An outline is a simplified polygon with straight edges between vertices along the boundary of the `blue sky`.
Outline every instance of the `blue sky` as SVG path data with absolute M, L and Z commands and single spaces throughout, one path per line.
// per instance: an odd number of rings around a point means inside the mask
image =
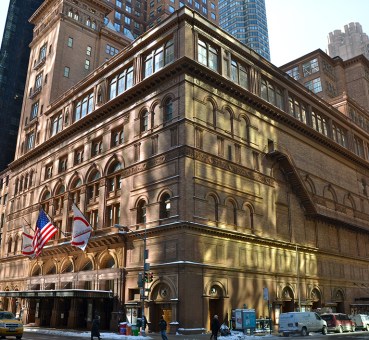
M 301 56 L 319 48 L 326 52 L 328 34 L 336 29 L 342 30 L 345 25 L 351 22 L 359 22 L 363 27 L 363 31 L 369 35 L 369 0 L 265 0 L 266 2 L 269 35 L 271 54 L 271 62 L 277 66 L 280 66 Z M 3 31 L 9 4 L 9 0 L 0 0 L 0 40 L 2 40 Z

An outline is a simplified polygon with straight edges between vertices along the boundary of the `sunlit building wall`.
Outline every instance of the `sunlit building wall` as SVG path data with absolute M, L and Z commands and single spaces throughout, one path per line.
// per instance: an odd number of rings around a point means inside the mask
M 67 89 L 52 97 L 53 90 L 65 84 L 65 63 L 73 60 L 69 54 L 62 59 L 71 37 L 79 36 L 74 65 L 82 74 L 85 64 L 90 38 L 114 34 L 101 24 L 109 6 L 103 1 L 62 1 L 58 10 L 48 1 L 31 19 L 40 30 L 33 41 L 26 92 L 35 95 L 24 99 L 16 156 L 6 173 L 1 173 L 2 194 L 0 213 L 5 213 L 0 258 L 0 303 L 3 309 L 15 312 L 25 322 L 47 327 L 90 328 L 93 315 L 100 314 L 102 329 L 116 330 L 117 323 L 125 317 L 134 324 L 144 309 L 151 331 L 157 332 L 159 316 L 165 317 L 170 333 L 209 330 L 212 317 L 216 313 L 222 321 L 232 319 L 232 309 L 246 306 L 255 308 L 257 316 L 270 316 L 277 326 L 280 313 L 295 310 L 330 310 L 347 313 L 368 312 L 363 287 L 369 286 L 368 261 L 369 249 L 368 156 L 368 134 L 344 115 L 255 52 L 193 10 L 184 7 L 101 64 Z M 36 259 L 21 255 L 22 228 L 34 227 L 41 206 L 59 231 Z M 72 203 L 76 204 L 92 226 L 93 232 L 85 252 L 71 245 L 73 221 Z M 32 101 L 37 99 L 47 104 L 30 123 Z M 144 285 L 139 279 L 144 263 L 149 264 L 150 278 Z M 35 93 L 37 74 L 50 74 Z M 87 28 L 88 13 L 93 13 L 97 26 Z M 355 140 L 362 142 L 364 153 L 357 153 Z M 45 44 L 52 47 L 51 53 L 42 58 Z M 337 133 L 350 142 L 341 145 Z

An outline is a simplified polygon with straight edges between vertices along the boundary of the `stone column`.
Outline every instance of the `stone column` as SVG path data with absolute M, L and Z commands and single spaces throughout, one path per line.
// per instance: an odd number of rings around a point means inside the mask
M 61 312 L 60 300 L 57 298 L 55 298 L 51 316 L 50 325 L 52 327 L 56 327 L 60 326 Z
M 179 327 L 179 324 L 177 320 L 178 302 L 179 301 L 171 301 L 171 307 L 172 319 L 169 326 L 170 326 L 169 333 L 172 334 L 176 334 Z
M 68 320 L 67 324 L 68 328 L 72 329 L 77 328 L 80 322 L 80 321 L 78 317 L 78 299 L 73 298 L 71 302 L 70 310 L 69 311 Z

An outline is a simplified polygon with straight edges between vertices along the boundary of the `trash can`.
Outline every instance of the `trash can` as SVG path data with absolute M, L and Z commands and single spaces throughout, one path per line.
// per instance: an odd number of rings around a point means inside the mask
M 132 325 L 129 323 L 127 323 L 126 331 L 126 335 L 128 336 L 132 335 Z
M 139 329 L 136 325 L 132 325 L 132 335 L 134 336 L 138 336 L 139 334 Z
M 119 324 L 119 334 L 124 335 L 126 335 L 127 327 L 127 322 L 123 322 Z

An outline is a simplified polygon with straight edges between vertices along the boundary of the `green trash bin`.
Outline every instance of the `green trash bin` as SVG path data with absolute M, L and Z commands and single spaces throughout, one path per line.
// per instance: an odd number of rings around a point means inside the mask
M 139 334 L 139 329 L 136 325 L 132 325 L 132 335 L 134 336 L 138 336 Z

